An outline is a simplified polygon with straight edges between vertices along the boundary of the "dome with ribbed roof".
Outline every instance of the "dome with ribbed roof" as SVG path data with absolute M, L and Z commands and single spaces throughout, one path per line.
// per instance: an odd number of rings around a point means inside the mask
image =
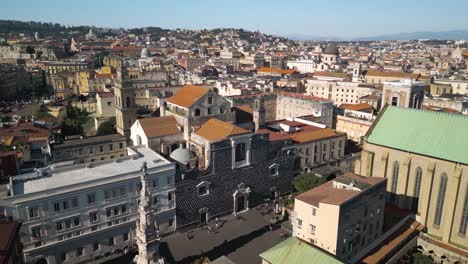
M 337 46 L 333 44 L 329 44 L 325 49 L 323 53 L 325 54 L 338 55 L 339 53 Z
M 146 47 L 142 49 L 141 52 L 141 58 L 146 58 L 151 57 L 151 54 L 149 50 L 148 51 L 148 47 L 147 49 Z
M 196 157 L 192 152 L 187 149 L 181 148 L 179 148 L 175 150 L 170 154 L 170 158 L 174 159 L 174 160 L 183 164 L 186 164 L 192 162 Z

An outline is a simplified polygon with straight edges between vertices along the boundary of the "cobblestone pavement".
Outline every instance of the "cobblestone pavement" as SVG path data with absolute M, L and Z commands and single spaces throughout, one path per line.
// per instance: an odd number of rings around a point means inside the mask
M 198 228 L 189 232 L 173 234 L 163 238 L 160 249 L 160 254 L 165 257 L 169 263 L 193 263 L 194 260 L 201 257 L 207 257 L 212 260 L 225 255 L 237 264 L 257 263 L 261 262 L 259 254 L 275 245 L 284 239 L 283 235 L 289 233 L 275 225 L 271 231 L 270 226 L 271 213 L 264 216 L 262 213 L 264 209 L 252 209 L 240 215 L 243 219 L 239 219 L 232 215 L 222 218 L 224 224 L 218 229 L 216 233 L 212 234 L 206 228 Z M 189 235 L 194 235 L 190 240 L 186 237 Z

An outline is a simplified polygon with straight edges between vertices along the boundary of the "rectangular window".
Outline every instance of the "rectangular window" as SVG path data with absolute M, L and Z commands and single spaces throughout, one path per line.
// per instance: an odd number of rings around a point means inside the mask
M 114 245 L 114 238 L 109 238 L 108 244 L 110 245 Z
M 71 228 L 71 221 L 72 220 L 68 219 L 66 220 L 65 221 L 65 228 L 67 229 Z
M 174 193 L 170 192 L 168 194 L 168 201 L 172 201 L 173 199 L 173 194 Z
M 72 208 L 77 208 L 78 206 L 78 200 L 75 196 L 75 198 L 72 198 L 71 202 L 72 206 Z
M 89 218 L 91 223 L 96 222 L 98 221 L 97 212 L 90 212 L 89 214 Z
M 61 259 L 62 261 L 66 261 L 67 259 L 67 254 L 66 253 L 62 253 L 61 255 Z
M 158 186 L 158 178 L 156 178 L 152 180 L 152 187 L 155 188 Z
M 123 143 L 119 143 L 119 149 L 123 149 Z
M 30 207 L 29 209 L 28 207 L 28 212 L 29 218 L 34 218 L 39 217 L 38 207 Z
M 99 250 L 99 243 L 95 242 L 93 245 L 93 249 L 96 251 L 97 250 Z
M 100 152 L 103 152 L 104 150 L 103 146 L 99 146 Z
M 110 190 L 105 190 L 104 192 L 104 196 L 106 200 L 110 199 L 111 198 L 111 194 Z
M 297 223 L 298 227 L 301 227 L 302 225 L 302 220 L 301 219 L 297 219 Z
M 154 195 L 153 198 L 153 205 L 157 205 L 159 202 L 159 196 L 158 195 Z
M 169 223 L 169 227 L 172 227 L 173 226 L 174 220 L 172 219 L 170 219 L 168 225 Z
M 74 226 L 79 226 L 80 225 L 80 221 L 79 217 L 75 217 L 74 220 Z
M 315 216 L 316 216 L 316 210 L 317 212 L 316 208 L 312 208 L 312 215 Z
M 310 224 L 310 234 L 315 235 L 315 231 L 316 227 L 314 225 Z
M 88 203 L 88 204 L 92 204 L 96 203 L 96 193 L 90 193 L 87 195 Z
M 172 184 L 172 176 L 168 176 L 167 179 L 168 184 Z
M 466 235 L 468 227 L 468 186 L 467 186 L 465 194 L 465 196 L 463 208 L 461 219 L 460 227 L 459 229 L 459 233 L 463 235 Z
M 63 208 L 63 210 L 67 210 L 69 207 L 69 205 L 68 200 L 66 200 L 62 202 Z
M 106 215 L 107 217 L 111 217 L 112 215 L 112 210 L 109 208 L 107 208 L 106 211 Z
M 61 231 L 63 228 L 62 222 L 58 222 L 57 221 L 56 226 L 57 231 Z
M 82 247 L 78 247 L 77 250 L 77 256 L 81 256 L 84 255 L 84 248 Z
M 109 150 L 112 151 L 113 149 L 113 144 L 109 144 Z
M 89 154 L 93 154 L 94 152 L 94 148 L 93 147 L 89 147 Z
M 246 160 L 246 147 L 245 143 L 240 143 L 236 145 L 235 150 L 235 161 L 238 162 Z
M 59 202 L 55 202 L 54 205 L 54 210 L 55 212 L 59 212 L 60 210 L 60 203 Z
M 41 228 L 39 227 L 34 227 L 32 228 L 31 229 L 32 237 L 35 238 L 41 238 Z
M 123 236 L 123 241 L 128 241 L 129 237 L 128 233 L 124 233 Z

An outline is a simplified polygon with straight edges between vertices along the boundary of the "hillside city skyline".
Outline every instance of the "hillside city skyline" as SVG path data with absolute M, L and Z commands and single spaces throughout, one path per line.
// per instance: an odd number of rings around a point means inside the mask
M 128 6 L 124 0 L 116 0 L 112 6 L 108 6 L 103 3 L 88 0 L 75 3 L 71 9 L 66 3 L 49 0 L 34 2 L 21 0 L 5 2 L 0 12 L 0 18 L 28 21 L 33 20 L 38 21 L 59 23 L 67 25 L 94 25 L 100 27 L 113 27 L 136 28 L 151 26 L 157 26 L 170 29 L 183 28 L 189 29 L 216 28 L 243 28 L 253 31 L 259 30 L 264 33 L 284 36 L 293 35 L 304 35 L 324 38 L 329 37 L 344 39 L 356 39 L 391 34 L 397 34 L 409 32 L 436 32 L 462 30 L 467 30 L 463 11 L 468 9 L 468 2 L 459 0 L 440 1 L 428 0 L 421 2 L 405 1 L 401 0 L 375 5 L 373 1 L 365 0 L 350 2 L 341 0 L 336 3 L 329 2 L 303 1 L 297 1 L 293 4 L 286 5 L 281 1 L 272 0 L 266 4 L 243 0 L 232 3 L 223 3 L 219 5 L 216 1 L 209 0 L 198 3 L 191 1 L 181 1 L 177 6 L 164 2 L 143 0 L 134 5 Z M 74 10 L 87 10 L 76 17 Z M 403 19 L 394 19 L 396 14 Z
M 373 0 L 295 1 L 149 1 L 36 1 L 17 0 L 3 2 L 0 11 L 0 263 L 31 264 L 437 264 L 468 264 L 468 54 L 467 1 L 377 1 Z

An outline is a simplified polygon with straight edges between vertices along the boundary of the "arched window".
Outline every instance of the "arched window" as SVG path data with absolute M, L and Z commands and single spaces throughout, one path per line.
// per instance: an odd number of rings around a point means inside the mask
M 459 229 L 459 233 L 463 235 L 466 235 L 468 227 L 468 184 L 466 187 L 464 203 L 461 219 L 460 227 Z
M 417 167 L 416 171 L 414 187 L 413 196 L 417 198 L 419 198 L 421 185 L 422 177 L 422 171 L 421 167 Z
M 201 109 L 195 109 L 195 116 L 200 116 L 201 111 L 199 110 Z
M 447 185 L 447 176 L 444 172 L 441 176 L 437 200 L 435 216 L 434 221 L 434 225 L 440 226 L 443 209 L 446 191 Z
M 126 107 L 131 107 L 131 101 L 130 97 L 126 97 Z
M 395 194 L 396 194 L 398 184 L 399 168 L 399 164 L 396 160 L 393 164 L 393 170 L 392 179 L 391 192 Z

